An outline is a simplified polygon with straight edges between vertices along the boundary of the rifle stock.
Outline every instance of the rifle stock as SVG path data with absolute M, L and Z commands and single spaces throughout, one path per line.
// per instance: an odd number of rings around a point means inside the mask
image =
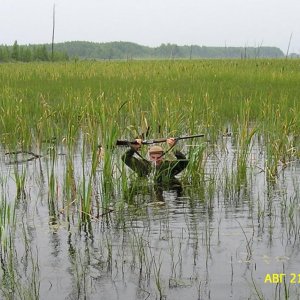
M 158 143 L 162 143 L 167 141 L 167 138 L 158 138 L 160 139 L 144 140 L 141 143 L 144 145 L 148 145 Z M 130 144 L 137 144 L 137 142 L 136 141 L 122 140 L 117 140 L 116 145 L 119 146 L 130 146 Z M 186 136 L 176 137 L 175 139 L 176 141 L 180 140 L 196 138 L 200 137 L 204 137 L 204 134 L 199 134 L 195 135 Z

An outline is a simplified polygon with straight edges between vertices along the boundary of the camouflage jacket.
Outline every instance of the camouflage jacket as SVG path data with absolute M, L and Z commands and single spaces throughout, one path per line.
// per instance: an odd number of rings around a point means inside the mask
M 138 158 L 134 157 L 135 152 L 133 149 L 129 149 L 122 157 L 122 161 L 135 172 L 141 177 L 146 177 L 153 173 L 154 178 L 156 182 L 160 183 L 167 182 L 174 179 L 176 175 L 186 168 L 188 161 L 185 156 L 179 151 L 175 151 L 174 154 L 176 156 L 177 160 L 172 161 L 168 160 L 164 160 L 160 165 L 156 167 L 149 161 L 143 158 Z

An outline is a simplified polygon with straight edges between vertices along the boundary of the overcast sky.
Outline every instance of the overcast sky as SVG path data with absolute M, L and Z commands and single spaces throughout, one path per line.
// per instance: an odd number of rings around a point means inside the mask
M 289 53 L 294 52 L 300 53 L 300 0 L 54 0 L 0 0 L 0 44 L 12 45 L 16 39 L 19 44 L 51 43 L 53 5 L 55 4 L 56 17 L 55 42 L 73 41 L 77 40 L 98 42 L 127 41 L 149 46 L 158 46 L 163 43 L 174 43 L 178 45 L 219 46 L 274 46 L 280 48 L 285 54 L 292 34 Z

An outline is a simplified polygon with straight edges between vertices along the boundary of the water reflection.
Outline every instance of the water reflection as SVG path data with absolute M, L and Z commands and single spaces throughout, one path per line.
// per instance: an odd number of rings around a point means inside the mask
M 266 274 L 285 273 L 299 273 L 300 257 L 299 181 L 300 177 L 299 161 L 292 163 L 280 173 L 276 182 L 267 181 L 265 173 L 260 171 L 264 164 L 265 156 L 252 152 L 255 165 L 241 173 L 235 168 L 234 157 L 221 152 L 217 160 L 209 157 L 203 177 L 199 177 L 199 185 L 186 185 L 187 179 L 176 180 L 166 185 L 157 184 L 138 178 L 121 184 L 117 176 L 115 190 L 104 199 L 100 177 L 95 176 L 89 194 L 91 202 L 90 221 L 81 225 L 83 191 L 82 186 L 90 171 L 88 163 L 83 169 L 81 156 L 74 157 L 74 174 L 70 175 L 70 170 L 62 157 L 56 167 L 54 197 L 49 197 L 47 181 L 47 160 L 31 161 L 26 168 L 26 199 L 20 198 L 15 208 L 18 216 L 22 216 L 22 226 L 17 222 L 16 248 L 20 254 L 20 262 L 15 264 L 18 274 L 29 274 L 31 260 L 22 255 L 22 234 L 26 234 L 25 239 L 27 246 L 37 250 L 36 264 L 40 272 L 32 275 L 32 282 L 39 287 L 40 298 L 45 299 L 143 299 L 229 299 L 264 299 L 279 298 L 288 293 L 294 300 L 300 294 L 299 285 L 287 284 L 285 293 L 283 284 L 265 284 Z M 14 168 L 8 169 L 7 165 L 2 165 L 2 198 L 10 201 L 16 197 Z M 8 289 L 9 265 L 2 260 L 2 290 Z M 65 178 L 69 178 L 76 187 L 76 194 L 64 187 Z M 229 153 L 233 150 L 228 145 Z M 104 170 L 99 168 L 99 175 Z M 6 258 L 3 252 L 2 259 Z
M 183 186 L 181 182 L 176 178 L 166 183 L 151 183 L 146 179 L 142 180 L 137 178 L 135 181 L 130 182 L 128 189 L 125 193 L 124 197 L 127 203 L 131 205 L 139 205 L 143 203 L 146 204 L 150 202 L 166 202 L 165 192 L 169 192 L 175 195 L 176 198 L 183 196 Z

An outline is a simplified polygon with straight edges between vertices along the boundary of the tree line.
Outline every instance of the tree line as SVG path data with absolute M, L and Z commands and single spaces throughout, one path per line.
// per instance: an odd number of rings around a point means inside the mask
M 14 46 L 0 45 L 0 62 L 20 62 L 43 61 L 64 61 L 69 60 L 69 56 L 66 52 L 56 51 L 52 52 L 46 45 L 19 45 L 16 40 L 13 45 Z
M 193 45 L 179 46 L 175 44 L 162 44 L 158 47 L 149 47 L 127 42 L 117 42 L 99 43 L 80 41 L 67 42 L 54 44 L 55 51 L 52 52 L 52 44 L 34 45 L 18 45 L 16 40 L 12 46 L 0 45 L 0 62 L 17 61 L 27 62 L 34 61 L 65 61 L 71 59 L 90 59 L 103 60 L 126 59 L 190 59 L 213 58 L 239 58 L 243 59 L 252 58 L 280 58 L 284 57 L 284 53 L 277 47 L 226 47 L 212 47 Z
M 68 53 L 69 57 L 81 59 L 98 59 L 102 60 L 119 59 L 190 59 L 213 58 L 240 58 L 244 59 L 249 58 L 280 58 L 284 57 L 284 53 L 279 48 L 263 46 L 259 47 L 212 47 L 193 45 L 180 46 L 175 44 L 162 44 L 157 47 L 148 47 L 129 42 L 117 42 L 99 43 L 80 41 L 75 41 L 69 42 L 55 44 L 55 49 Z

